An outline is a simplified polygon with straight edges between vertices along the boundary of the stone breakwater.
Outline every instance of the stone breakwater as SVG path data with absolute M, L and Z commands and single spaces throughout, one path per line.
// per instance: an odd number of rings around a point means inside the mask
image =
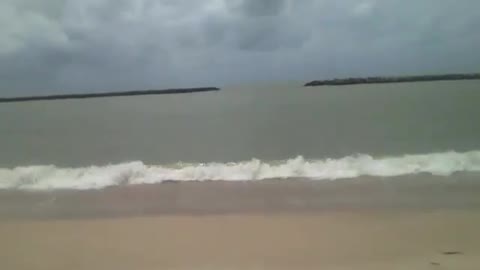
M 219 91 L 221 88 L 213 87 L 203 87 L 199 88 L 179 88 L 175 89 L 153 90 L 139 90 L 119 92 L 111 92 L 93 93 L 71 94 L 36 96 L 12 97 L 0 98 L 0 103 L 29 101 L 50 100 L 73 99 L 98 98 L 104 97 L 127 96 L 150 95 L 173 94 L 191 93 L 200 92 Z
M 480 73 L 476 73 L 474 74 L 455 74 L 433 75 L 408 76 L 386 77 L 368 77 L 346 78 L 341 79 L 321 80 L 315 80 L 307 83 L 303 86 L 313 86 L 336 85 L 344 85 L 363 84 L 386 83 L 416 82 L 427 81 L 457 80 L 469 80 L 480 79 Z

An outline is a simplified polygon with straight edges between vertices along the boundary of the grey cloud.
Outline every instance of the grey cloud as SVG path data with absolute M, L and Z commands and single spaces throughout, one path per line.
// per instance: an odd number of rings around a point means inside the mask
M 264 0 L 260 1 L 256 0 L 246 0 L 238 1 L 232 0 L 234 1 L 226 1 L 230 6 L 231 10 L 234 12 L 240 12 L 244 15 L 249 16 L 273 16 L 277 15 L 282 12 L 285 7 L 287 0 Z
M 206 34 L 211 41 L 224 42 L 228 48 L 246 51 L 274 51 L 289 48 L 300 48 L 308 39 L 311 31 L 310 27 L 306 26 L 299 17 L 289 15 L 286 9 L 295 10 L 289 5 L 289 1 L 280 1 L 274 0 L 259 1 L 250 0 L 246 1 L 232 1 L 227 3 L 227 13 L 208 19 L 204 25 Z
M 243 82 L 282 80 L 302 80 L 332 77 L 369 75 L 448 72 L 470 72 L 480 70 L 480 37 L 477 30 L 480 26 L 480 2 L 473 0 L 456 1 L 450 0 L 424 0 L 408 3 L 398 0 L 377 1 L 373 0 L 307 0 L 303 1 L 285 0 L 210 0 L 206 1 L 172 0 L 123 0 L 119 1 L 109 0 L 3 0 L 0 4 L 0 43 L 4 45 L 0 50 L 0 95 L 10 95 L 38 93 L 174 87 L 205 85 L 219 85 Z
M 3 0 L 1 1 L 7 4 L 15 4 L 16 8 L 24 12 L 30 12 L 40 14 L 47 17 L 51 19 L 60 19 L 63 13 L 63 7 L 67 0 L 40 0 L 36 1 L 28 0 Z

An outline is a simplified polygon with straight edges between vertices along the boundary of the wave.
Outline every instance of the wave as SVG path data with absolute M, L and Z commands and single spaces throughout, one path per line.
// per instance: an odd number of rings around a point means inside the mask
M 473 151 L 461 153 L 451 151 L 448 152 L 375 158 L 369 155 L 360 154 L 337 159 L 307 160 L 300 156 L 295 158 L 282 161 L 269 162 L 253 159 L 249 161 L 230 163 L 201 163 L 195 164 L 179 163 L 168 166 L 159 166 L 145 165 L 142 161 L 137 161 L 113 165 L 76 168 L 59 168 L 55 166 L 27 166 L 12 168 L 0 168 L 0 189 L 44 190 L 59 189 L 101 189 L 109 186 L 135 184 L 158 183 L 165 181 L 204 181 L 208 180 L 241 181 L 270 179 L 301 178 L 316 180 L 330 180 L 370 176 L 388 177 L 411 174 L 428 173 L 436 175 L 447 176 L 456 172 L 480 172 L 480 151 Z

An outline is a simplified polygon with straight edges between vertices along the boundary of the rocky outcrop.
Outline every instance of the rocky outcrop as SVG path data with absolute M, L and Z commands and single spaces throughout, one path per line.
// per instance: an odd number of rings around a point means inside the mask
M 219 91 L 221 88 L 213 87 L 204 87 L 200 88 L 183 88 L 175 89 L 153 90 L 140 90 L 120 92 L 111 92 L 95 93 L 73 94 L 58 95 L 38 96 L 13 97 L 7 98 L 0 98 L 0 103 L 29 101 L 48 100 L 71 99 L 99 98 L 102 97 L 128 96 L 149 95 L 174 94 L 191 93 L 198 92 Z
M 417 82 L 424 81 L 431 81 L 454 80 L 467 80 L 480 79 L 480 73 L 474 74 L 454 74 L 432 75 L 410 76 L 388 77 L 375 77 L 353 78 L 336 79 L 328 80 L 317 80 L 306 83 L 304 86 L 312 86 L 335 85 L 345 85 L 362 84 L 385 83 Z

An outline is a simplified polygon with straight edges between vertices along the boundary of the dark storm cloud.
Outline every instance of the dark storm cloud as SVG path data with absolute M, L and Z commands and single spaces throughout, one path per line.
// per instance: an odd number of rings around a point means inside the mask
M 82 1 L 64 0 L 1 0 L 0 8 L 0 94 L 7 95 L 34 93 L 85 91 L 215 85 L 264 80 L 302 80 L 318 78 L 367 75 L 449 72 L 470 72 L 480 70 L 480 35 L 478 35 L 480 2 L 473 0 L 456 1 L 450 0 L 424 0 L 407 2 L 398 0 L 341 0 L 228 0 L 191 1 L 187 0 L 86 0 Z

